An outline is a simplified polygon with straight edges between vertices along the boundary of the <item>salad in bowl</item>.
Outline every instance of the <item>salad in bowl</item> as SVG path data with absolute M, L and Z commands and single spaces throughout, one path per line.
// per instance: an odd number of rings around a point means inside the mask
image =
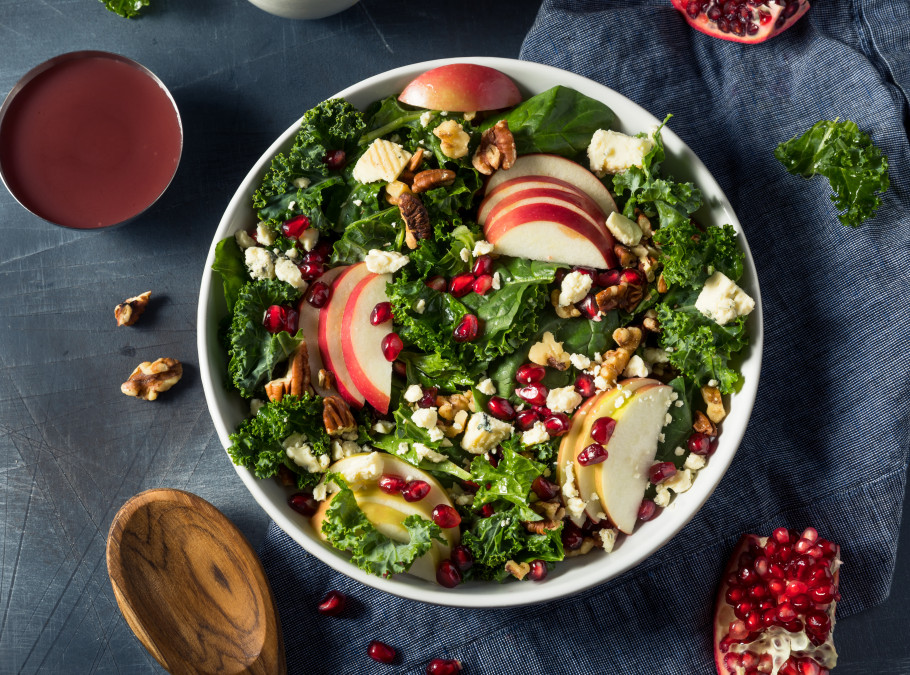
M 311 552 L 354 577 L 405 595 L 456 605 L 444 595 L 518 586 L 552 586 L 550 593 L 513 593 L 506 605 L 561 595 L 604 580 L 641 560 L 679 530 L 709 495 L 733 457 L 753 401 L 761 349 L 757 286 L 743 237 L 714 180 L 671 131 L 620 96 L 610 106 L 583 77 L 576 88 L 541 65 L 555 85 L 527 85 L 516 62 L 492 59 L 409 71 L 317 104 L 269 151 L 236 195 L 215 240 L 203 289 L 203 381 L 227 453 L 275 520 Z M 679 179 L 667 167 L 687 155 L 699 182 Z M 637 111 L 635 120 L 619 118 L 613 107 Z

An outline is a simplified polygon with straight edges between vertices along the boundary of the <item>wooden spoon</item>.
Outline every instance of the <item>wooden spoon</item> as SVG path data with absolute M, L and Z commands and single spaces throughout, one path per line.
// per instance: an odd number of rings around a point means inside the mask
M 107 567 L 119 607 L 135 635 L 165 669 L 175 675 L 185 673 L 241 673 L 279 675 L 286 673 L 283 639 L 272 593 L 259 559 L 240 531 L 216 508 L 194 494 L 172 489 L 151 489 L 130 498 L 113 519 L 107 542 Z

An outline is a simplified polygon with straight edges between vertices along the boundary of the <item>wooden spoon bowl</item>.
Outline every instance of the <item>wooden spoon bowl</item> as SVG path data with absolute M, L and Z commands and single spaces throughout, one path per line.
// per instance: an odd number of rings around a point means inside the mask
M 240 531 L 215 507 L 193 494 L 173 489 L 153 489 L 139 494 L 128 500 L 116 515 L 110 529 L 107 546 L 107 565 L 117 602 L 131 629 L 157 661 L 170 673 L 229 673 L 282 674 L 287 671 L 280 625 L 271 590 L 259 559 Z

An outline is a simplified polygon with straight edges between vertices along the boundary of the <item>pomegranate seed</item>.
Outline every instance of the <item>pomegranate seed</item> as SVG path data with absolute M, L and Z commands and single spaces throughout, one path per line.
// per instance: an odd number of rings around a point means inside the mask
M 417 403 L 418 407 L 423 408 L 428 408 L 436 406 L 436 399 L 438 392 L 438 387 L 433 386 L 423 390 L 423 394 Z
M 570 421 L 567 415 L 563 413 L 554 413 L 543 421 L 547 432 L 552 437 L 556 437 L 561 436 L 568 432 L 570 427 Z
M 796 596 L 791 599 L 791 603 L 797 611 L 803 612 L 811 607 L 812 601 L 809 596 L 804 594 L 801 594 Z
M 799 595 L 804 595 L 808 590 L 808 586 L 803 582 L 794 580 L 787 583 L 785 590 L 785 595 L 792 597 Z
M 492 273 L 493 259 L 488 255 L 483 255 L 476 258 L 472 271 L 473 275 L 477 277 L 485 275 L 491 275 Z
M 483 518 L 487 518 L 491 517 L 494 513 L 494 509 L 492 504 L 488 503 L 485 504 L 479 509 L 478 514 Z
M 457 526 L 461 523 L 461 517 L 455 508 L 446 504 L 439 504 L 434 509 L 432 513 L 433 521 L 441 528 L 446 529 L 450 529 Z
M 699 432 L 695 432 L 688 437 L 687 446 L 689 451 L 697 455 L 705 456 L 709 454 L 710 450 L 710 439 L 706 434 Z
M 538 497 L 544 501 L 548 501 L 559 495 L 559 486 L 545 478 L 543 475 L 539 475 L 532 483 L 531 488 Z
M 466 314 L 454 331 L 453 336 L 456 342 L 466 342 L 473 341 L 477 336 L 479 332 L 479 320 L 474 314 Z
M 518 383 L 526 385 L 540 382 L 545 377 L 546 373 L 545 367 L 537 364 L 529 363 L 521 366 L 517 369 L 515 378 Z
M 811 610 L 806 615 L 806 629 L 811 632 L 816 634 L 824 632 L 827 632 L 830 627 L 830 620 L 828 616 L 824 611 L 818 610 Z
M 375 639 L 368 644 L 368 656 L 372 659 L 378 662 L 389 664 L 393 663 L 397 655 L 396 650 L 392 647 Z
M 834 599 L 833 586 L 822 586 L 810 590 L 809 595 L 812 601 L 820 605 L 825 605 L 830 603 Z
M 745 619 L 746 628 L 751 632 L 759 631 L 762 627 L 762 620 L 760 612 L 751 612 Z
M 644 285 L 644 278 L 640 271 L 636 269 L 624 269 L 620 275 L 621 281 L 633 285 Z
M 739 604 L 744 599 L 745 593 L 742 587 L 737 586 L 733 586 L 727 589 L 725 596 L 726 602 L 732 606 Z
M 598 287 L 605 288 L 618 285 L 621 281 L 621 274 L 620 270 L 607 270 L 598 273 L 595 277 L 595 283 Z
M 742 664 L 742 656 L 743 655 L 731 652 L 724 655 L 724 665 L 727 670 L 732 673 L 736 673 L 740 672 Z
M 598 319 L 600 314 L 600 310 L 596 302 L 594 294 L 588 294 L 577 306 L 580 311 L 589 319 L 594 320 Z
M 534 581 L 541 581 L 546 578 L 548 571 L 547 564 L 541 560 L 535 560 L 530 563 L 530 569 L 528 575 L 529 578 Z
M 448 285 L 444 277 L 437 275 L 430 278 L 426 280 L 425 285 L 430 288 L 439 292 L 444 292 Z
M 649 476 L 651 483 L 658 484 L 674 476 L 677 472 L 676 468 L 673 462 L 660 462 L 651 466 L 649 470 Z M 749 572 L 753 571 L 746 568 Z
M 461 298 L 471 292 L 475 279 L 473 275 L 468 273 L 455 276 L 449 284 L 449 293 L 456 298 Z
M 302 278 L 307 281 L 311 281 L 322 275 L 325 271 L 325 266 L 322 262 L 304 262 L 298 266 Z
M 378 481 L 379 489 L 388 494 L 400 494 L 407 483 L 403 477 L 393 474 L 383 474 Z
M 325 263 L 328 258 L 328 253 L 321 250 L 314 249 L 305 254 L 302 258 L 303 262 L 312 262 Z
M 269 333 L 275 334 L 282 331 L 288 330 L 289 315 L 291 310 L 283 306 L 277 305 L 271 305 L 266 309 L 263 320 L 263 325 Z
M 430 490 L 430 486 L 426 481 L 420 480 L 413 480 L 406 483 L 402 489 L 401 493 L 405 500 L 409 502 L 416 502 L 421 500 L 426 497 Z
M 323 160 L 329 169 L 334 170 L 339 170 L 344 167 L 346 160 L 346 154 L 344 150 L 331 150 L 326 153 Z
M 525 386 L 514 390 L 517 396 L 528 403 L 534 405 L 545 405 L 548 393 L 548 389 L 543 385 L 538 382 L 533 382 Z
M 541 419 L 545 419 L 553 414 L 551 410 L 545 406 L 541 405 L 532 405 L 531 409 L 535 411 L 539 415 Z
M 540 417 L 537 412 L 532 409 L 526 409 L 517 413 L 515 419 L 515 425 L 521 430 L 527 430 L 533 427 L 536 422 L 540 420 Z
M 778 620 L 785 623 L 792 621 L 797 618 L 797 613 L 790 603 L 785 602 L 777 607 L 777 612 Z
M 769 627 L 777 623 L 777 614 L 775 608 L 770 608 L 763 611 L 762 614 L 762 622 L 765 627 Z
M 451 560 L 443 560 L 437 569 L 436 576 L 437 582 L 441 585 L 447 588 L 453 588 L 462 582 L 462 575 L 458 568 L 453 564 Z
M 307 302 L 312 306 L 316 308 L 323 308 L 330 298 L 330 288 L 325 282 L 317 281 L 312 284 L 308 290 L 306 298 Z
M 296 512 L 306 517 L 312 517 L 318 508 L 318 501 L 314 499 L 311 493 L 299 492 L 290 496 L 287 501 L 289 506 Z
M 769 566 L 769 562 L 767 557 L 763 556 L 759 556 L 755 561 L 754 568 L 759 577 L 765 578 L 768 574 Z
M 381 350 L 386 360 L 390 362 L 395 361 L 403 348 L 403 343 L 400 337 L 394 333 L 388 333 L 383 339 L 381 343 Z
M 373 309 L 370 316 L 370 323 L 374 326 L 378 326 L 391 320 L 392 318 L 392 307 L 390 302 L 380 302 Z
M 515 418 L 516 412 L 511 403 L 505 398 L 497 396 L 492 396 L 487 403 L 487 409 L 492 416 L 504 421 L 510 421 Z
M 591 431 L 591 436 L 597 443 L 606 444 L 611 438 L 616 426 L 616 420 L 608 416 L 597 418 L 592 426 Z
M 493 282 L 493 277 L 487 274 L 477 277 L 473 284 L 473 291 L 479 295 L 483 295 L 491 289 Z
M 759 658 L 757 654 L 747 651 L 742 654 L 742 664 L 744 668 L 756 668 L 759 662 Z
M 785 528 L 781 527 L 774 530 L 772 534 L 773 539 L 780 544 L 785 544 L 789 543 L 790 538 L 789 531 Z
M 578 375 L 574 383 L 575 391 L 584 398 L 589 398 L 595 395 L 596 391 L 596 387 L 594 383 L 594 379 L 589 374 L 583 373 Z
M 465 572 L 471 568 L 474 563 L 474 559 L 473 555 L 468 547 L 463 545 L 459 545 L 452 549 L 451 558 L 452 561 L 461 572 Z
M 743 601 L 734 607 L 734 615 L 740 619 L 745 619 L 754 609 L 753 604 L 747 601 Z
M 755 584 L 750 588 L 749 593 L 750 597 L 757 600 L 761 600 L 767 596 L 767 589 L 764 585 L 760 584 Z
M 596 443 L 587 446 L 578 454 L 577 459 L 578 463 L 583 466 L 588 466 L 604 462 L 608 456 L 607 450 L 601 445 Z
M 346 605 L 346 596 L 337 590 L 332 590 L 325 595 L 322 601 L 317 607 L 318 611 L 324 615 L 337 616 L 342 613 Z
M 656 504 L 651 500 L 646 499 L 641 502 L 638 513 L 638 519 L 642 521 L 648 521 L 652 519 L 656 512 Z
M 453 659 L 441 659 L 437 658 L 430 661 L 425 670 L 426 675 L 456 675 L 462 671 L 461 662 Z
M 729 636 L 735 640 L 743 640 L 748 636 L 749 632 L 742 620 L 738 620 L 731 623 L 729 627 Z
M 798 668 L 801 675 L 820 675 L 821 669 L 818 664 L 810 659 L 804 659 L 799 664 Z
M 299 237 L 310 225 L 309 219 L 303 215 L 298 215 L 284 222 L 281 227 L 284 236 L 293 240 L 297 240 Z
M 579 549 L 583 543 L 584 535 L 582 531 L 571 521 L 566 521 L 561 534 L 561 537 L 564 549 L 570 551 Z
M 554 280 L 557 285 L 561 284 L 564 278 L 569 271 L 567 268 L 558 268 L 555 273 Z

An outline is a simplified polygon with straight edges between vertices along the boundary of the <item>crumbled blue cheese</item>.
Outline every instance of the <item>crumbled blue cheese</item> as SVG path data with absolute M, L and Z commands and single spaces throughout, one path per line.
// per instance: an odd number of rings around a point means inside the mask
M 531 428 L 523 432 L 521 440 L 523 445 L 528 446 L 534 445 L 540 443 L 548 442 L 550 438 L 549 434 L 547 433 L 545 424 L 537 420 Z
M 282 443 L 282 447 L 285 449 L 287 456 L 299 466 L 311 473 L 317 473 L 325 471 L 328 467 L 330 462 L 330 458 L 326 453 L 318 456 L 314 455 L 310 444 L 306 442 L 306 437 L 298 432 L 287 437 Z
M 660 485 L 662 486 L 658 486 L 656 495 L 654 501 L 655 505 L 661 507 L 665 507 L 669 505 L 672 496 L 669 490 L 665 485 Z
M 399 144 L 383 139 L 376 139 L 358 160 L 354 167 L 352 175 L 355 180 L 364 184 L 380 181 L 388 183 L 395 181 L 401 172 L 407 165 L 412 155 Z
M 501 287 L 501 277 L 499 272 L 495 272 L 493 276 L 492 284 L 491 288 L 494 290 L 499 290 Z
M 274 242 L 276 238 L 276 233 L 271 229 L 268 226 L 265 222 L 259 222 L 257 225 L 257 234 L 256 238 L 258 243 L 263 246 L 271 246 Z
M 384 251 L 376 249 L 371 249 L 365 257 L 365 261 L 368 271 L 376 274 L 393 273 L 407 265 L 409 261 L 409 257 L 395 251 Z
M 462 247 L 459 253 L 461 260 L 466 263 L 469 263 L 471 259 L 471 251 L 466 247 Z
M 572 461 L 567 461 L 565 465 L 565 470 L 566 478 L 561 488 L 568 515 L 574 519 L 580 518 L 583 516 L 587 503 L 579 497 L 579 493 L 575 483 L 574 465 Z
M 305 291 L 307 287 L 307 283 L 302 277 L 300 270 L 295 263 L 285 257 L 279 257 L 274 264 L 275 274 L 278 279 L 287 283 L 301 291 Z
M 563 387 L 550 389 L 547 396 L 546 405 L 551 411 L 559 413 L 571 413 L 583 401 L 581 396 L 575 389 L 573 385 Z
M 366 455 L 351 457 L 342 465 L 340 472 L 351 489 L 355 491 L 359 490 L 368 484 L 378 480 L 382 473 L 383 467 L 383 459 L 379 452 L 374 451 Z
M 423 391 L 419 384 L 411 384 L 405 391 L 403 395 L 405 401 L 411 403 L 415 403 L 419 401 L 423 396 Z
M 434 112 L 428 110 L 421 114 L 419 118 L 419 121 L 422 127 L 427 127 L 435 116 Z
M 332 441 L 332 457 L 333 461 L 337 461 L 363 451 L 359 445 L 351 440 L 336 440 L 338 439 Z
M 433 407 L 427 408 L 420 408 L 413 413 L 412 420 L 417 426 L 428 430 L 435 428 L 437 424 L 438 416 L 437 409 Z
M 643 349 L 643 357 L 645 361 L 651 364 L 662 363 L 669 363 L 669 358 L 668 353 L 664 350 L 660 348 L 655 348 L 647 347 Z
M 248 232 L 244 230 L 238 230 L 235 234 L 235 240 L 238 246 L 242 251 L 256 245 L 256 242 Z
M 482 454 L 488 452 L 494 448 L 502 441 L 511 436 L 513 429 L 511 424 L 501 421 L 483 412 L 476 412 L 468 419 L 461 443 L 463 449 L 473 454 Z
M 685 468 L 670 478 L 664 481 L 663 485 L 667 488 L 678 494 L 688 491 L 691 488 L 693 476 L 691 469 Z
M 444 438 L 444 433 L 440 427 L 436 426 L 429 430 L 428 434 L 431 441 L 435 442 L 444 441 L 451 447 L 451 442 Z
M 610 213 L 606 221 L 606 225 L 608 229 L 619 242 L 627 246 L 637 246 L 642 238 L 642 231 L 638 224 L 625 216 L 615 211 Z
M 312 181 L 308 178 L 303 176 L 292 179 L 292 184 L 296 187 L 300 189 L 305 189 L 309 187 Z
M 684 467 L 692 471 L 699 471 L 705 466 L 706 462 L 704 457 L 691 452 L 687 457 L 684 463 Z
M 254 246 L 246 249 L 244 255 L 245 263 L 250 276 L 254 279 L 271 279 L 275 278 L 275 269 L 272 254 L 267 250 L 261 247 Z
M 494 245 L 486 240 L 481 239 L 476 242 L 474 247 L 473 252 L 474 257 L 478 257 L 489 254 L 494 250 Z
M 298 238 L 298 242 L 304 250 L 308 252 L 313 250 L 320 236 L 320 231 L 316 228 L 309 227 Z
M 250 411 L 252 416 L 258 415 L 259 411 L 263 408 L 266 402 L 261 399 L 255 398 L 250 400 Z
M 463 506 L 469 506 L 473 504 L 474 498 L 474 494 L 466 493 L 460 485 L 455 481 L 452 486 L 448 491 L 449 496 L 456 505 Z
M 639 355 L 633 355 L 630 359 L 626 367 L 623 372 L 623 376 L 628 378 L 633 377 L 647 377 L 650 373 L 650 369 L 644 360 Z
M 754 308 L 756 302 L 736 284 L 719 270 L 708 278 L 695 303 L 695 307 L 704 315 L 720 325 L 724 325 L 740 316 L 748 315 Z
M 593 135 L 587 151 L 591 170 L 600 177 L 610 174 L 620 173 L 634 166 L 642 167 L 644 156 L 653 148 L 654 142 L 650 138 L 632 137 L 616 131 L 599 129 Z
M 420 459 L 425 459 L 435 463 L 442 462 L 448 460 L 447 456 L 432 449 L 420 442 L 415 442 L 413 445 L 414 450 Z
M 610 553 L 614 548 L 616 540 L 618 534 L 618 530 L 614 528 L 606 528 L 597 532 L 597 536 L 601 539 L 603 549 L 606 553 Z
M 467 411 L 461 410 L 456 413 L 454 418 L 452 422 L 451 428 L 457 433 L 461 433 L 465 428 L 468 419 L 468 415 Z
M 379 420 L 373 424 L 373 430 L 380 434 L 387 434 L 394 430 L 395 426 L 393 422 L 384 420 Z
M 496 389 L 492 382 L 491 378 L 487 378 L 477 384 L 477 389 L 483 394 L 490 396 L 496 395 Z
M 577 271 L 573 271 L 565 275 L 562 282 L 558 302 L 560 306 L 568 306 L 583 300 L 591 289 L 593 281 L 590 276 Z
M 570 354 L 570 362 L 572 366 L 579 370 L 583 371 L 588 369 L 591 365 L 591 359 L 586 356 L 582 354 Z
M 424 298 L 420 298 L 415 305 L 413 309 L 415 313 L 420 314 L 424 314 L 426 307 L 426 302 Z

